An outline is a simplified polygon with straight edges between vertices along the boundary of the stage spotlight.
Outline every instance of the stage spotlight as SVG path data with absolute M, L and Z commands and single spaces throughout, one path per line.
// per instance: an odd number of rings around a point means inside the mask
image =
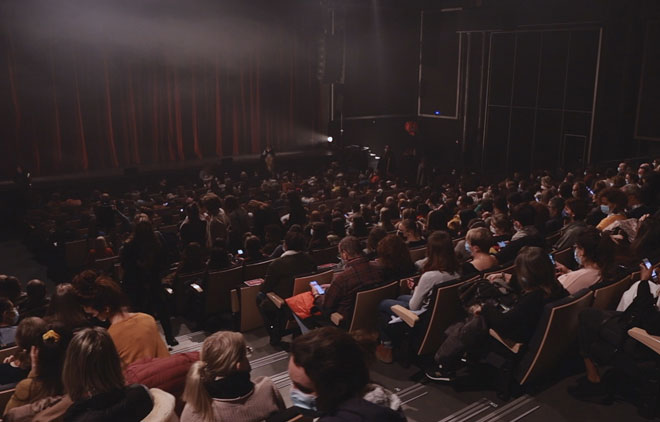
M 375 158 L 376 160 L 380 160 L 381 157 L 380 156 L 376 156 Z
M 330 136 L 327 138 L 327 142 L 331 143 L 333 142 L 333 138 L 334 137 Z
M 376 157 L 376 154 L 374 153 L 370 153 L 371 158 L 372 157 Z

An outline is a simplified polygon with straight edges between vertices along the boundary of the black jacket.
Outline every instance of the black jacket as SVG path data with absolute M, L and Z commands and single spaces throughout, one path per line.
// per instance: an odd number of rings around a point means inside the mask
M 153 407 L 153 401 L 146 387 L 139 385 L 132 385 L 122 389 L 111 392 L 99 394 L 88 399 L 76 402 L 70 406 L 62 418 L 66 422 L 139 422 L 147 416 L 151 411 Z
M 318 422 L 404 422 L 408 419 L 401 414 L 386 407 L 375 404 L 360 398 L 355 398 L 346 401 L 340 405 L 338 409 L 333 413 L 321 417 Z
M 260 290 L 265 293 L 273 292 L 282 298 L 287 298 L 292 296 L 294 276 L 315 272 L 317 270 L 317 266 L 310 256 L 302 252 L 294 254 L 283 256 L 274 260 L 268 267 L 264 282 Z

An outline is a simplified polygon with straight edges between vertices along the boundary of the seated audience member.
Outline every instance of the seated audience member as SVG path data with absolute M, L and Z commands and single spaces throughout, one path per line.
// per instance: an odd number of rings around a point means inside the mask
M 441 210 L 436 209 L 431 211 L 427 214 L 426 223 L 425 233 L 427 237 L 435 231 L 440 230 L 447 230 L 447 225 L 448 221 L 445 215 L 445 213 Z
M 566 218 L 566 223 L 560 232 L 560 236 L 553 246 L 554 249 L 559 251 L 574 245 L 579 235 L 588 227 L 585 221 L 588 212 L 587 203 L 581 199 L 572 198 L 566 201 L 563 212 Z
M 330 243 L 328 240 L 328 235 L 325 223 L 320 222 L 316 222 L 311 225 L 310 231 L 310 235 L 311 237 L 308 246 L 307 250 L 315 250 L 324 249 L 330 247 Z
M 46 295 L 46 286 L 44 282 L 38 279 L 33 279 L 28 282 L 26 287 L 27 299 L 23 302 L 19 308 L 20 319 L 32 316 L 44 317 L 50 302 Z
M 635 218 L 640 219 L 643 215 L 651 213 L 651 209 L 643 201 L 641 188 L 639 186 L 632 184 L 628 184 L 622 187 L 621 186 L 621 190 L 627 197 L 626 217 L 631 218 Z
M 232 268 L 235 264 L 231 255 L 228 250 L 223 239 L 216 239 L 211 248 L 209 252 L 209 257 L 208 261 L 206 265 L 206 271 L 215 271 L 227 269 Z
M 23 290 L 20 281 L 15 276 L 0 275 L 0 298 L 6 298 L 10 300 L 15 306 L 19 306 L 28 298 Z
M 626 383 L 637 381 L 629 374 L 640 372 L 640 368 L 635 368 L 637 361 L 655 359 L 656 354 L 652 352 L 650 357 L 648 348 L 628 336 L 627 332 L 631 325 L 630 319 L 635 315 L 634 326 L 644 329 L 650 334 L 657 336 L 660 332 L 660 319 L 657 306 L 657 285 L 652 279 L 652 270 L 646 268 L 645 264 L 640 264 L 640 280 L 633 284 L 623 295 L 615 312 L 591 308 L 583 310 L 579 315 L 578 330 L 578 341 L 580 354 L 585 364 L 586 377 L 578 379 L 577 384 L 569 387 L 568 392 L 576 398 L 581 400 L 602 402 L 606 400 L 611 402 L 615 389 L 609 388 L 603 381 L 599 368 L 606 365 L 625 366 L 628 374 Z M 652 388 L 649 395 L 643 390 L 644 395 L 652 400 L 654 408 L 657 401 L 657 394 Z
M 293 284 L 295 276 L 314 272 L 318 269 L 316 264 L 309 255 L 304 252 L 305 242 L 304 235 L 300 232 L 290 230 L 285 237 L 284 244 L 285 251 L 280 258 L 275 259 L 268 267 L 260 292 L 257 298 L 257 304 L 264 320 L 272 344 L 279 344 L 283 333 L 285 323 L 283 311 L 275 306 L 267 296 L 267 293 L 273 292 L 283 299 L 290 297 L 293 291 Z
M 402 236 L 408 248 L 414 248 L 418 247 L 423 246 L 426 242 L 422 237 L 417 224 L 415 220 L 411 219 L 403 219 L 399 225 L 399 230 L 398 234 Z
M 81 329 L 91 326 L 91 322 L 88 319 L 79 302 L 72 284 L 68 283 L 64 283 L 57 286 L 55 292 L 52 296 L 44 319 L 50 323 L 58 322 L 74 333 Z
M 251 369 L 248 359 L 247 347 L 243 335 L 235 332 L 219 331 L 206 338 L 202 346 L 200 360 L 194 363 L 189 371 L 183 396 L 186 405 L 181 416 L 181 422 L 201 422 L 224 421 L 249 422 L 265 420 L 273 414 L 286 408 L 277 388 L 268 377 L 257 377 L 251 381 L 250 375 Z
M 370 261 L 377 259 L 377 247 L 379 242 L 386 236 L 387 236 L 387 232 L 382 227 L 378 226 L 374 226 L 370 231 L 366 243 L 366 247 L 363 251 L 366 258 Z
M 250 264 L 264 261 L 269 258 L 261 252 L 261 244 L 260 239 L 256 236 L 251 235 L 245 239 L 243 249 L 244 247 L 243 259 L 246 264 Z
M 563 198 L 559 197 L 553 197 L 548 203 L 549 219 L 545 223 L 545 233 L 552 234 L 560 230 L 564 225 L 564 220 L 563 213 L 565 202 Z
M 460 350 L 450 344 L 456 339 L 445 340 L 436 354 L 435 359 L 439 366 L 437 370 L 427 373 L 427 377 L 434 380 L 444 380 L 451 379 L 453 372 L 460 363 L 463 355 L 466 351 L 472 352 L 474 356 L 486 356 L 490 351 L 488 340 L 487 329 L 493 329 L 502 337 L 515 342 L 526 344 L 532 336 L 541 317 L 545 305 L 564 297 L 568 294 L 555 277 L 555 270 L 550 259 L 543 249 L 539 247 L 526 246 L 521 249 L 515 260 L 515 275 L 516 283 L 511 282 L 512 278 L 503 274 L 490 276 L 493 280 L 504 276 L 509 279 L 509 286 L 518 291 L 519 298 L 506 312 L 497 304 L 492 303 L 478 304 L 473 305 L 469 310 L 471 314 L 483 319 L 484 325 L 480 328 L 478 324 L 474 325 L 476 332 L 469 333 L 472 339 L 481 339 L 474 342 L 470 345 L 469 350 Z
M 534 246 L 543 247 L 545 244 L 545 240 L 534 225 L 535 221 L 535 210 L 529 203 L 522 203 L 514 207 L 512 214 L 512 218 L 515 231 L 515 234 L 511 237 L 511 241 L 495 255 L 499 264 L 506 264 L 513 261 L 523 246 Z
M 88 262 L 92 265 L 96 260 L 100 259 L 112 257 L 116 255 L 113 250 L 109 246 L 104 236 L 97 236 L 94 242 L 94 247 L 88 251 Z
M 357 293 L 362 290 L 380 284 L 383 278 L 379 269 L 369 263 L 366 257 L 362 255 L 360 243 L 356 237 L 348 236 L 340 241 L 338 248 L 344 267 L 343 271 L 335 275 L 330 285 L 322 286 L 326 289 L 324 294 L 320 294 L 315 288 L 311 289 L 315 299 L 314 304 L 323 314 L 322 318 L 326 319 L 335 311 L 343 316 L 342 326 L 349 327 L 352 317 Z M 313 320 L 316 318 L 312 316 L 311 321 L 301 321 L 301 330 L 305 333 L 309 327 L 316 325 Z
M 387 299 L 381 302 L 379 306 L 381 324 L 380 337 L 381 343 L 378 347 L 376 354 L 379 360 L 388 363 L 392 362 L 393 339 L 389 328 L 389 320 L 393 313 L 390 308 L 395 305 L 400 305 L 419 314 L 423 313 L 429 306 L 434 287 L 459 278 L 460 266 L 454 254 L 452 241 L 448 233 L 443 231 L 436 231 L 430 235 L 427 244 L 427 256 L 418 285 L 413 288 L 412 295 L 403 295 L 395 299 Z M 408 287 L 413 287 L 411 282 Z
M 294 406 L 316 412 L 320 416 L 317 422 L 363 421 L 402 422 L 406 420 L 402 412 L 400 399 L 395 395 L 370 382 L 367 361 L 362 349 L 351 335 L 335 327 L 325 327 L 314 330 L 295 339 L 292 345 L 292 351 L 289 363 L 289 375 L 292 382 L 291 398 Z
M 645 219 L 640 223 L 634 240 L 630 246 L 630 254 L 638 260 L 646 258 L 653 262 L 658 262 L 660 259 L 660 216 L 653 216 Z
M 13 408 L 29 404 L 44 398 L 52 396 L 58 396 L 63 394 L 62 379 L 62 371 L 66 350 L 71 337 L 71 332 L 59 324 L 48 324 L 35 345 L 31 345 L 30 352 L 31 369 L 27 378 L 18 383 L 14 393 L 8 402 L 4 410 L 4 415 Z
M 36 317 L 28 317 L 20 322 L 17 328 L 15 338 L 16 345 L 19 347 L 19 351 L 4 362 L 0 364 L 0 385 L 7 386 L 12 385 L 26 378 L 29 374 L 31 365 L 30 354 L 32 347 L 38 345 L 42 340 L 42 336 L 47 330 L 47 324 L 43 319 Z
M 605 278 L 607 274 L 606 270 L 610 268 L 613 263 L 614 257 L 614 248 L 608 236 L 602 236 L 598 230 L 593 228 L 588 228 L 578 236 L 574 251 L 574 256 L 575 260 L 580 267 L 578 270 L 572 271 L 560 263 L 556 263 L 557 271 L 561 274 L 557 279 L 570 294 L 574 294 L 597 283 Z
M 113 340 L 104 328 L 87 328 L 77 333 L 73 338 L 67 350 L 62 377 L 64 388 L 73 403 L 66 411 L 62 418 L 64 422 L 84 422 L 88 421 L 103 422 L 140 422 L 153 410 L 154 401 L 146 387 L 139 385 L 126 386 L 122 372 L 121 361 Z
M 0 298 L 0 348 L 15 344 L 15 335 L 19 318 L 19 314 L 12 302 L 5 298 Z
M 191 243 L 195 242 L 204 247 L 207 245 L 207 222 L 201 217 L 198 205 L 193 202 L 186 207 L 186 217 L 179 227 L 179 234 L 183 247 Z
M 170 356 L 168 350 L 163 340 L 153 317 L 147 314 L 130 312 L 124 307 L 126 300 L 118 284 L 110 278 L 103 276 L 93 277 L 93 272 L 84 272 L 74 278 L 72 283 L 79 301 L 87 314 L 102 321 L 110 321 L 108 332 L 115 344 L 117 350 L 124 366 L 143 358 L 164 357 Z
M 332 219 L 330 226 L 330 232 L 327 237 L 327 238 L 331 246 L 333 245 L 337 245 L 342 238 L 346 235 L 345 220 L 341 217 L 336 217 Z
M 495 243 L 502 242 L 508 242 L 511 240 L 512 222 L 506 214 L 500 213 L 495 213 L 490 219 L 490 231 L 493 236 L 493 240 Z
M 600 208 L 601 212 L 607 216 L 598 223 L 599 224 L 595 227 L 600 230 L 605 230 L 610 225 L 616 221 L 626 219 L 625 210 L 627 203 L 627 197 L 619 188 L 607 188 L 599 196 L 601 201 Z
M 467 233 L 465 240 L 465 248 L 473 257 L 472 261 L 466 262 L 462 265 L 462 272 L 463 276 L 475 275 L 481 272 L 486 271 L 498 265 L 497 259 L 489 253 L 490 248 L 494 245 L 493 238 L 489 230 L 482 227 L 470 229 Z
M 225 210 L 230 219 L 229 242 L 230 250 L 233 252 L 240 248 L 241 241 L 244 237 L 245 233 L 249 231 L 249 216 L 246 210 L 240 206 L 238 199 L 233 195 L 227 195 L 224 199 Z
M 380 209 L 378 226 L 382 227 L 386 232 L 391 232 L 395 230 L 395 228 L 392 222 L 391 212 L 389 208 L 385 207 Z
M 412 261 L 409 251 L 403 240 L 398 236 L 394 234 L 390 234 L 385 237 L 378 243 L 377 250 L 377 263 L 383 271 L 385 283 L 412 276 L 417 273 L 417 269 Z
M 368 231 L 366 219 L 361 215 L 354 215 L 351 220 L 348 230 L 349 234 L 353 236 L 358 238 L 362 238 L 368 236 L 369 231 Z
M 191 242 L 186 245 L 182 253 L 180 262 L 176 270 L 176 275 L 190 274 L 200 272 L 204 270 L 206 266 L 201 245 L 195 242 Z

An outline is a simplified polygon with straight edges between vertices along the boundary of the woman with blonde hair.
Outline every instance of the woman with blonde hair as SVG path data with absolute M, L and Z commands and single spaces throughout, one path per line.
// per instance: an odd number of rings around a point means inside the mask
M 285 408 L 282 398 L 269 377 L 259 377 L 251 382 L 250 377 L 251 368 L 248 359 L 248 349 L 242 334 L 234 332 L 220 331 L 208 337 L 203 344 L 199 361 L 193 364 L 189 371 L 183 396 L 183 400 L 187 403 L 181 416 L 181 422 L 200 422 L 221 421 L 246 422 L 261 421 Z

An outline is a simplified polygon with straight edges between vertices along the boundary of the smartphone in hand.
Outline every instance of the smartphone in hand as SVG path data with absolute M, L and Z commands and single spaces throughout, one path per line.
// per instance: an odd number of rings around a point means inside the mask
M 311 287 L 312 287 L 321 295 L 325 294 L 325 290 L 319 285 L 317 281 L 313 281 L 309 283 Z

